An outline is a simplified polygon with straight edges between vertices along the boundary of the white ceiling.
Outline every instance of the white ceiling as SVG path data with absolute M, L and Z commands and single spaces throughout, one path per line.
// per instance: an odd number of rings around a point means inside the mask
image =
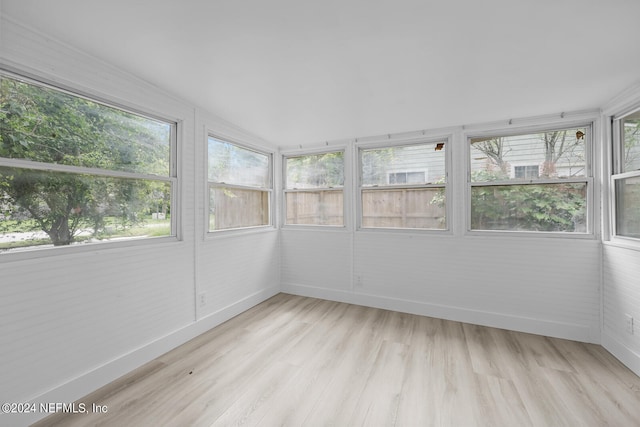
M 409 131 L 601 107 L 609 99 L 640 80 L 640 0 L 304 0 L 1 0 L 3 14 L 126 70 L 280 146 Z

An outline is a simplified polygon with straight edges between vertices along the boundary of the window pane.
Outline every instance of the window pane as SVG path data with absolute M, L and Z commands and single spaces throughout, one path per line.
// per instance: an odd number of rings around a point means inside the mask
M 51 244 L 58 246 L 81 242 L 93 242 L 106 239 L 165 236 L 172 236 L 170 219 L 171 187 L 170 182 L 136 179 L 128 179 L 3 167 L 0 168 L 0 249 L 4 250 L 18 247 Z
M 623 172 L 640 170 L 640 118 L 630 118 L 623 121 L 624 136 L 623 159 Z M 634 116 L 638 116 L 637 112 Z
M 228 229 L 269 225 L 269 192 L 260 190 L 230 188 L 218 187 L 210 188 L 209 231 Z
M 640 177 L 633 177 L 624 179 L 617 179 L 615 182 L 616 206 L 616 234 L 622 236 L 640 238 Z
M 18 159 L 25 159 L 39 162 L 170 176 L 170 152 L 172 124 L 161 122 L 100 104 L 57 90 L 19 81 L 5 77 L 0 77 L 0 157 Z
M 560 184 L 533 185 L 481 186 L 471 186 L 471 229 L 476 230 L 544 231 L 553 232 L 586 232 L 586 204 L 587 183 L 562 183 Z
M 445 176 L 445 152 L 443 143 L 429 143 L 406 146 L 389 147 L 376 149 L 365 149 L 361 150 L 362 186 L 379 186 L 388 185 L 440 183 L 444 182 Z
M 362 227 L 369 228 L 403 228 L 426 229 L 442 229 L 446 228 L 445 217 L 445 209 L 444 188 L 422 188 L 418 189 L 392 189 L 362 190 Z
M 294 157 L 285 158 L 286 178 L 286 189 L 305 189 L 342 187 L 344 184 L 344 167 L 343 152 L 333 152 L 327 153 Z
M 269 156 L 265 154 L 250 150 L 228 142 L 222 141 L 209 137 L 208 142 L 208 179 L 212 182 L 238 185 L 265 188 L 270 188 L 270 181 Z
M 514 177 L 517 179 L 534 179 L 539 177 L 539 168 L 536 164 L 535 166 L 514 166 Z
M 322 191 L 285 192 L 286 204 L 286 224 L 311 225 L 343 225 L 343 192 L 340 190 L 326 190 Z
M 585 136 L 588 128 L 577 128 L 531 134 L 488 138 L 471 138 L 471 182 L 482 182 L 513 179 L 547 179 L 586 176 L 585 159 Z

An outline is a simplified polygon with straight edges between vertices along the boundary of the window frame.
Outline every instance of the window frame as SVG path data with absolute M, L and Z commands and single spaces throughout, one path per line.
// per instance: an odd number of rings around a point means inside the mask
M 640 237 L 629 236 L 618 234 L 618 229 L 617 218 L 618 208 L 617 204 L 618 200 L 616 189 L 616 182 L 631 178 L 640 178 L 640 169 L 632 171 L 623 171 L 624 151 L 622 147 L 624 140 L 623 134 L 624 130 L 624 119 L 635 114 L 640 113 L 640 105 L 636 105 L 622 113 L 610 116 L 611 134 L 611 139 L 612 143 L 611 150 L 611 160 L 610 164 L 611 170 L 611 174 L 609 178 L 609 210 L 610 216 L 609 225 L 610 239 L 615 240 L 635 246 L 640 244 Z
M 281 207 L 282 211 L 281 220 L 281 226 L 284 228 L 299 229 L 344 230 L 348 229 L 349 220 L 347 215 L 348 209 L 348 201 L 347 196 L 349 189 L 348 149 L 344 146 L 332 146 L 313 149 L 285 152 L 281 153 L 282 171 L 282 179 L 281 183 L 282 189 L 282 198 Z M 344 179 L 342 187 L 328 187 L 300 189 L 291 189 L 287 188 L 287 159 L 292 158 L 328 154 L 331 153 L 342 153 L 343 157 L 343 173 Z M 321 191 L 339 191 L 342 193 L 342 225 L 320 224 L 293 224 L 287 223 L 287 193 L 295 193 Z
M 179 152 L 178 148 L 180 136 L 184 129 L 180 120 L 129 106 L 124 103 L 108 99 L 101 95 L 92 94 L 74 87 L 51 81 L 48 78 L 14 69 L 0 67 L 0 76 L 35 86 L 55 91 L 96 104 L 155 121 L 161 122 L 170 125 L 169 158 L 168 163 L 169 170 L 167 175 L 132 172 L 121 170 L 96 168 L 55 163 L 47 163 L 24 159 L 0 157 L 0 167 L 14 168 L 68 174 L 97 176 L 117 179 L 164 182 L 170 184 L 170 235 L 154 237 L 140 237 L 134 236 L 130 238 L 102 241 L 85 245 L 74 244 L 59 246 L 28 246 L 0 252 L 0 259 L 4 260 L 55 256 L 61 253 L 80 253 L 89 250 L 99 250 L 117 247 L 139 246 L 143 245 L 176 242 L 182 240 L 180 225 L 180 185 L 178 161 Z
M 275 228 L 274 213 L 274 152 L 267 150 L 263 147 L 259 147 L 250 143 L 242 142 L 235 138 L 221 135 L 211 130 L 207 130 L 205 140 L 205 199 L 204 230 L 207 237 L 230 234 L 258 232 Z M 208 167 L 209 169 L 209 159 L 208 146 L 209 138 L 234 145 L 239 148 L 266 156 L 268 161 L 268 187 L 260 187 L 237 184 L 223 183 L 219 183 L 209 180 Z M 229 228 L 216 230 L 210 230 L 210 196 L 211 188 L 229 188 L 241 190 L 256 191 L 261 191 L 267 193 L 268 201 L 268 223 L 263 225 L 259 225 Z
M 452 234 L 453 216 L 451 194 L 451 154 L 452 148 L 451 135 L 444 136 L 424 137 L 416 139 L 403 139 L 391 142 L 365 143 L 355 145 L 357 167 L 356 174 L 356 231 L 371 232 L 388 232 L 430 234 Z M 424 189 L 426 188 L 443 188 L 445 196 L 445 227 L 441 229 L 433 228 L 387 227 L 363 227 L 363 192 L 368 190 L 411 189 Z M 445 150 L 444 166 L 445 170 L 445 182 L 441 184 L 388 184 L 389 178 L 386 185 L 368 186 L 363 186 L 363 172 L 362 151 L 371 150 L 431 144 L 444 144 Z M 390 170 L 389 173 L 400 172 L 428 172 L 426 167 L 410 171 L 404 169 Z
M 590 119 L 525 126 L 510 129 L 506 128 L 465 133 L 464 138 L 466 145 L 465 154 L 466 174 L 465 197 L 465 235 L 476 236 L 546 237 L 576 239 L 595 239 L 595 211 L 594 148 L 594 140 L 597 126 L 595 117 Z M 472 229 L 472 187 L 512 186 L 561 184 L 586 183 L 585 232 L 510 230 L 490 230 Z M 504 180 L 473 182 L 471 178 L 472 173 L 471 158 L 471 140 L 479 138 L 508 137 L 564 130 L 581 127 L 586 128 L 584 155 L 585 155 L 585 175 L 578 177 L 554 178 L 540 178 L 536 179 L 528 178 L 518 179 L 512 178 Z

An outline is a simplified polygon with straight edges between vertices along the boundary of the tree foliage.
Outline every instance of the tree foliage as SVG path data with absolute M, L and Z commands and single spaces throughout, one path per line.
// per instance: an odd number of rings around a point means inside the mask
M 4 166 L 0 168 L 0 218 L 22 221 L 27 220 L 34 221 L 41 230 L 47 233 L 54 245 L 69 245 L 81 228 L 90 228 L 97 235 L 104 227 L 104 218 L 109 215 L 116 216 L 121 227 L 138 222 L 142 212 L 160 199 L 165 203 L 169 197 L 166 184 L 160 181 L 128 179 L 94 175 L 72 171 L 74 167 L 152 174 L 167 176 L 169 172 L 169 154 L 170 126 L 56 90 L 8 78 L 0 78 L 0 158 L 26 160 L 39 163 L 70 166 L 68 171 L 47 171 L 36 168 Z
M 269 158 L 266 154 L 251 150 L 229 142 L 218 140 L 209 136 L 208 143 L 208 179 L 213 182 L 266 188 L 270 186 L 269 167 Z
M 363 185 L 367 186 L 378 185 L 386 185 L 387 183 L 390 166 L 396 156 L 396 147 L 386 147 L 375 149 L 363 150 L 361 156 L 361 178 Z
M 287 158 L 287 186 L 290 188 L 327 188 L 340 187 L 344 185 L 344 157 L 343 152 L 332 152 L 320 154 L 309 155 Z
M 580 231 L 580 227 L 584 227 L 586 208 L 586 185 L 579 183 L 560 183 L 556 184 L 531 184 L 496 186 L 473 186 L 471 193 L 471 229 L 488 230 L 510 230 L 564 232 Z

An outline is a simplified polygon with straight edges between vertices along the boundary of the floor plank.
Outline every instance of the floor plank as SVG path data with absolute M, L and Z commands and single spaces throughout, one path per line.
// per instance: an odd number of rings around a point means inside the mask
M 35 426 L 112 426 L 135 425 L 174 426 L 355 426 L 600 426 L 604 425 L 627 426 L 640 425 L 640 379 L 600 346 L 298 296 L 279 294 L 78 401 L 90 408 L 93 403 L 109 407 L 107 414 L 55 414 L 39 422 Z

